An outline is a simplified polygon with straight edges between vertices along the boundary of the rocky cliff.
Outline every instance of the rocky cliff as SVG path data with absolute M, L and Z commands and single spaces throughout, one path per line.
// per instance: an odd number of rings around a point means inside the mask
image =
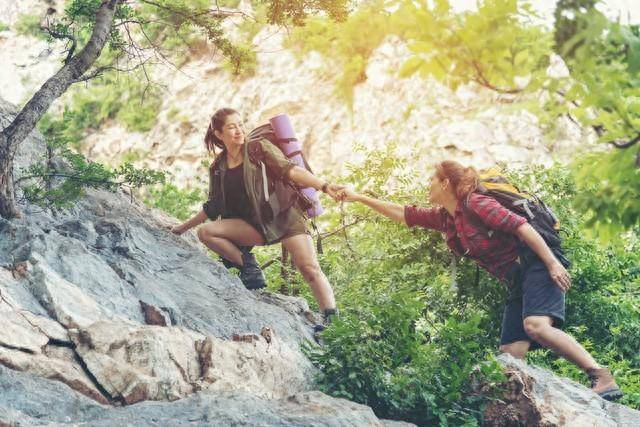
M 208 257 L 192 233 L 180 238 L 168 232 L 172 219 L 132 201 L 127 195 L 93 191 L 69 211 L 49 213 L 29 205 L 20 205 L 25 218 L 0 223 L 0 422 L 23 425 L 68 422 L 113 425 L 114 420 L 137 424 L 143 419 L 159 425 L 209 422 L 213 425 L 383 425 L 369 408 L 314 392 L 312 378 L 314 370 L 299 348 L 302 341 L 312 339 L 312 314 L 304 300 L 263 292 L 250 292 L 219 263 Z M 42 137 L 35 133 L 21 145 L 16 159 L 17 179 L 20 175 L 20 168 L 33 162 L 44 150 Z M 4 101 L 0 102 L 0 129 L 7 125 L 16 110 Z

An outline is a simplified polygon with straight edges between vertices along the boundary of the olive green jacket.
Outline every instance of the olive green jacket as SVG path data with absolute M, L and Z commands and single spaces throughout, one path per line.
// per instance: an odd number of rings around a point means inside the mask
M 266 244 L 274 243 L 282 239 L 292 229 L 300 227 L 300 222 L 306 222 L 305 210 L 308 202 L 288 179 L 288 173 L 296 164 L 286 158 L 280 150 L 266 139 L 246 141 L 243 146 L 243 173 L 246 192 L 252 208 L 253 224 L 258 224 Z M 225 215 L 224 177 L 227 169 L 226 153 L 222 153 L 212 164 L 209 170 L 210 176 L 208 201 L 203 204 L 203 208 L 208 217 L 213 220 Z

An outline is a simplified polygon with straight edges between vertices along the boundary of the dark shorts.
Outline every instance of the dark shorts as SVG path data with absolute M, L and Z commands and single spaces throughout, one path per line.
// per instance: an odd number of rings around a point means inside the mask
M 500 345 L 507 344 L 517 341 L 531 341 L 531 349 L 541 348 L 540 344 L 530 338 L 525 332 L 523 322 L 527 316 L 548 316 L 552 318 L 554 327 L 561 327 L 565 318 L 565 295 L 553 281 L 544 263 L 537 258 L 523 265 L 522 271 L 518 272 L 513 280 L 514 284 L 511 288 L 508 295 L 503 316 Z

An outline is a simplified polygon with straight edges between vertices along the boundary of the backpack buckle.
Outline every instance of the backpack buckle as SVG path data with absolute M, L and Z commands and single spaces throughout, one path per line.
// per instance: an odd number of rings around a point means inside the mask
M 522 207 L 525 211 L 531 220 L 535 217 L 535 216 L 530 209 L 528 203 L 530 202 L 526 199 L 521 199 L 513 202 L 512 205 L 517 206 L 522 206 Z

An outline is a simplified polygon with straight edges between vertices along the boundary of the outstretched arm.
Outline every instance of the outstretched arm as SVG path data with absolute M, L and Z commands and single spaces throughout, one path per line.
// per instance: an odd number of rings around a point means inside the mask
M 326 182 L 317 177 L 305 169 L 298 166 L 293 166 L 288 173 L 288 178 L 300 187 L 309 187 L 314 188 L 319 191 L 323 191 L 323 187 Z M 337 198 L 337 191 L 342 189 L 344 187 L 326 183 L 326 193 L 330 196 L 335 199 Z
M 376 199 L 357 193 L 352 190 L 346 188 L 339 191 L 339 198 L 344 201 L 356 201 L 362 203 L 394 221 L 405 223 L 404 206 L 397 204 Z

